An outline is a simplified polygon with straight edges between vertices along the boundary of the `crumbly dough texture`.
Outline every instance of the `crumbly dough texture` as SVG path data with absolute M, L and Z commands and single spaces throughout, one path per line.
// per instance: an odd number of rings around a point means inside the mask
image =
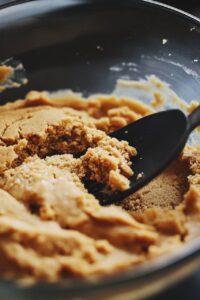
M 125 190 L 129 185 L 129 177 L 133 174 L 134 168 L 131 164 L 131 157 L 138 154 L 126 141 L 119 141 L 109 137 L 109 133 L 153 112 L 150 108 L 135 100 L 110 96 L 93 96 L 87 99 L 71 92 L 64 96 L 32 91 L 25 98 L 0 107 L 0 274 L 3 278 L 22 280 L 26 282 L 45 281 L 54 282 L 65 279 L 99 277 L 122 271 L 163 254 L 171 253 L 199 234 L 200 231 L 196 230 L 200 214 L 200 149 L 187 146 L 180 157 L 159 176 L 146 186 L 117 205 L 102 207 L 93 195 L 89 194 L 84 184 L 85 179 L 92 180 L 106 184 L 113 190 Z

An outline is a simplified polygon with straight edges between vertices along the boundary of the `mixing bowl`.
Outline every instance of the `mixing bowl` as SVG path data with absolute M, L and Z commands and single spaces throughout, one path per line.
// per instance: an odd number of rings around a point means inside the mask
M 0 62 L 12 56 L 23 63 L 27 71 L 29 84 L 18 89 L 10 89 L 3 92 L 0 96 L 1 104 L 22 97 L 29 89 L 54 91 L 59 89 L 70 88 L 77 92 L 81 91 L 85 96 L 94 93 L 110 93 L 114 88 L 116 80 L 121 77 L 136 80 L 152 74 L 169 83 L 174 91 L 187 101 L 194 99 L 199 100 L 200 72 L 200 58 L 199 54 L 200 42 L 200 23 L 198 19 L 178 10 L 152 1 L 132 0 L 99 0 L 94 1 L 86 0 L 36 0 L 34 1 L 8 1 L 0 6 Z M 30 287 L 22 287 L 12 282 L 0 281 L 0 299 L 14 300 L 45 299 L 53 300 L 76 299 L 108 299 L 113 300 L 140 299 L 156 293 L 164 289 L 194 272 L 200 265 L 200 239 L 196 239 L 173 255 L 162 257 L 123 273 L 95 281 L 70 281 L 66 283 L 52 284 L 41 283 Z

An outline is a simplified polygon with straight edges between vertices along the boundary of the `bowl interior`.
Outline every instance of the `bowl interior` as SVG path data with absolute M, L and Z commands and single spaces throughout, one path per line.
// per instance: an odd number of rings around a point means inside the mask
M 4 92 L 1 96 L 1 102 L 22 97 L 29 89 L 54 90 L 68 88 L 88 94 L 95 92 L 112 92 L 116 79 L 120 77 L 135 79 L 143 78 L 147 75 L 154 74 L 169 83 L 178 94 L 186 100 L 199 98 L 199 82 L 200 78 L 199 67 L 200 28 L 198 22 L 171 10 L 143 1 L 114 1 L 89 1 L 85 0 L 63 1 L 39 0 L 41 1 L 29 1 L 2 9 L 0 13 L 0 37 L 1 41 L 0 56 L 1 61 L 12 56 L 22 61 L 27 71 L 29 83 L 26 87 Z

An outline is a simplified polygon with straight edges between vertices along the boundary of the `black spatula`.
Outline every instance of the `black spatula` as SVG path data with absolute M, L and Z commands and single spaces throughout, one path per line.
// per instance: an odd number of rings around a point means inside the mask
M 108 195 L 103 192 L 103 186 L 99 184 L 92 184 L 88 186 L 88 190 L 98 198 L 102 204 L 110 204 L 125 198 L 145 185 L 155 177 L 173 161 L 179 154 L 183 148 L 191 132 L 196 126 L 200 125 L 200 105 L 192 114 L 187 117 L 182 111 L 177 109 L 169 110 L 153 114 L 143 118 L 111 134 L 111 136 L 121 140 L 127 140 L 131 146 L 136 147 L 138 154 L 137 156 L 133 158 L 133 166 L 134 174 L 130 179 L 130 188 L 122 192 L 118 191 L 112 193 Z

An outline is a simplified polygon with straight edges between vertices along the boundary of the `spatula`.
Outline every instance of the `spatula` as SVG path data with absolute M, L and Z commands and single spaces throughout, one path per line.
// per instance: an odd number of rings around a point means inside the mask
M 110 134 L 111 137 L 115 137 L 119 140 L 126 140 L 137 149 L 138 155 L 132 159 L 134 175 L 130 179 L 130 188 L 122 192 L 120 191 L 113 192 L 108 195 L 103 192 L 103 185 L 95 183 L 90 183 L 87 187 L 90 193 L 94 194 L 99 199 L 102 204 L 111 204 L 119 201 L 140 189 L 154 178 L 160 173 L 178 156 L 185 145 L 191 131 L 200 124 L 200 105 L 187 117 L 181 110 L 175 109 L 159 112 L 145 117 L 136 121 L 121 129 Z

